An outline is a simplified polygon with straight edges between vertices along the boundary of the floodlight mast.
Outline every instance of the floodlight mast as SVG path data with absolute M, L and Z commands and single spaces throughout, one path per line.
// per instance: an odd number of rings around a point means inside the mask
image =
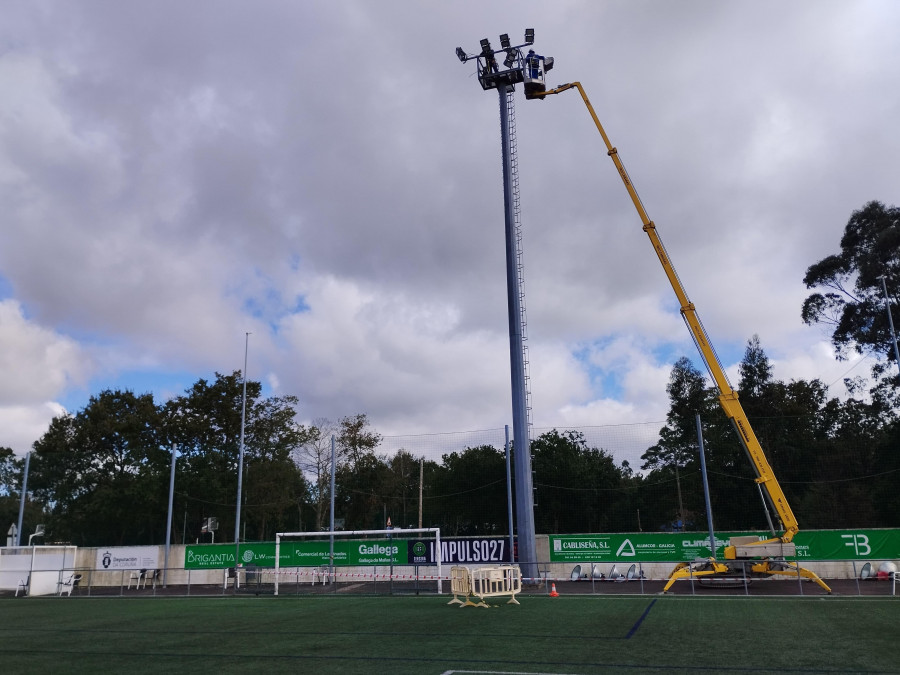
M 552 67 L 553 59 L 538 56 L 531 49 L 525 57 L 521 49 L 534 43 L 534 29 L 526 29 L 525 43 L 513 46 L 507 33 L 500 36 L 501 50 L 493 50 L 487 37 L 480 41 L 481 52 L 469 56 L 460 46 L 455 51 L 462 64 L 476 58 L 478 80 L 484 90 L 496 89 L 499 95 L 502 139 L 506 253 L 507 291 L 509 323 L 516 505 L 516 517 L 518 542 L 517 553 L 523 579 L 539 580 L 534 517 L 534 502 L 529 431 L 526 365 L 527 361 L 524 334 L 523 290 L 516 224 L 517 191 L 513 188 L 515 172 L 512 158 L 515 152 L 511 131 L 510 110 L 514 85 L 523 82 L 527 99 L 546 89 L 543 79 L 544 72 Z M 502 69 L 498 63 L 496 54 L 505 53 Z

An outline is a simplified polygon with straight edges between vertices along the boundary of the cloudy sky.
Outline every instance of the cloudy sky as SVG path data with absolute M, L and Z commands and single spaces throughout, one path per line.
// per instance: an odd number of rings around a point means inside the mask
M 453 49 L 477 52 L 479 40 L 535 27 L 537 51 L 555 58 L 550 84 L 581 80 L 632 177 L 733 380 L 748 338 L 758 333 L 780 379 L 820 377 L 840 397 L 843 374 L 865 375 L 866 365 L 833 360 L 826 332 L 801 324 L 806 267 L 837 250 L 849 214 L 871 199 L 897 204 L 900 139 L 900 2 L 888 1 L 771 0 L 432 2 L 417 0 L 290 0 L 218 1 L 0 0 L 0 364 L 0 444 L 23 454 L 62 410 L 76 412 L 105 387 L 152 393 L 162 402 L 198 380 L 242 368 L 249 331 L 249 377 L 263 381 L 267 394 L 296 394 L 303 421 L 364 413 L 385 436 L 499 428 L 511 422 L 498 95 L 479 87 L 473 62 L 460 64 Z M 662 420 L 668 408 L 665 387 L 673 361 L 695 353 L 670 289 L 625 190 L 576 91 L 534 102 L 518 93 L 516 104 L 533 411 L 537 427 L 627 424 Z

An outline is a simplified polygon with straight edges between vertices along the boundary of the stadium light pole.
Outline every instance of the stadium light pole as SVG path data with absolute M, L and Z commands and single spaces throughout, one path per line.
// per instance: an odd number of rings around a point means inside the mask
M 476 59 L 478 80 L 483 90 L 496 89 L 499 94 L 501 130 L 506 250 L 506 267 L 512 398 L 514 469 L 516 490 L 516 521 L 518 540 L 518 560 L 523 577 L 537 584 L 538 574 L 534 512 L 533 481 L 529 432 L 528 393 L 527 387 L 523 275 L 520 242 L 521 236 L 518 217 L 519 200 L 514 126 L 514 84 L 526 82 L 526 61 L 520 49 L 534 43 L 534 29 L 526 29 L 524 44 L 512 45 L 507 34 L 500 35 L 501 49 L 494 51 L 487 38 L 480 40 L 480 53 L 470 56 L 460 47 L 456 47 L 456 56 L 463 63 Z M 495 56 L 500 54 L 505 54 L 502 69 Z M 547 69 L 552 66 L 552 59 L 548 59 Z
M 891 306 L 886 284 L 886 278 L 884 274 L 878 277 L 882 283 L 885 300 L 885 306 L 888 318 L 889 326 L 895 358 L 898 369 L 898 373 L 900 373 L 900 349 L 898 345 L 891 313 Z
M 238 578 L 237 569 L 239 561 L 240 528 L 241 514 L 242 485 L 244 458 L 245 423 L 246 411 L 247 369 L 248 348 L 250 332 L 245 332 L 245 352 L 244 367 L 242 375 L 243 382 L 242 405 L 238 466 L 238 477 L 236 510 L 235 527 L 235 588 L 237 588 L 238 582 Z

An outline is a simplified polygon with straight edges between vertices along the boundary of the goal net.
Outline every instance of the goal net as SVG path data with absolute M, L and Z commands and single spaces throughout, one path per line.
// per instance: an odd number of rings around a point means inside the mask
M 436 582 L 437 594 L 442 593 L 440 528 L 406 529 L 359 530 L 349 531 L 285 532 L 276 534 L 275 549 L 274 594 L 278 596 L 279 588 L 287 583 L 300 584 L 339 584 L 390 583 L 392 590 L 418 590 L 420 583 Z

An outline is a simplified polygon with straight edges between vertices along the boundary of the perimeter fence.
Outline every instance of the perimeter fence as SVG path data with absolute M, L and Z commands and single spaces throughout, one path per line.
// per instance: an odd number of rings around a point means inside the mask
M 0 597 L 26 599 L 30 597 L 89 598 L 123 598 L 206 597 L 236 595 L 274 596 L 278 576 L 278 597 L 413 595 L 450 597 L 451 567 L 438 577 L 433 567 L 399 566 L 360 569 L 294 568 L 278 570 L 251 566 L 239 569 L 197 570 L 178 568 L 164 570 L 107 570 L 87 568 L 60 570 L 53 589 L 43 583 L 41 592 L 29 594 L 27 577 L 23 579 L 16 590 L 0 590 Z M 639 561 L 626 565 L 575 565 L 567 574 L 561 566 L 548 562 L 539 562 L 540 578 L 523 580 L 522 595 L 531 595 L 654 595 L 662 593 L 672 566 Z M 759 578 L 748 575 L 714 579 L 695 577 L 677 581 L 668 592 L 674 595 L 822 596 L 827 595 L 818 585 L 800 577 Z M 834 594 L 842 597 L 865 596 L 896 597 L 896 572 L 886 572 L 893 561 L 849 561 L 837 568 L 827 561 L 803 560 L 804 567 L 817 569 Z

